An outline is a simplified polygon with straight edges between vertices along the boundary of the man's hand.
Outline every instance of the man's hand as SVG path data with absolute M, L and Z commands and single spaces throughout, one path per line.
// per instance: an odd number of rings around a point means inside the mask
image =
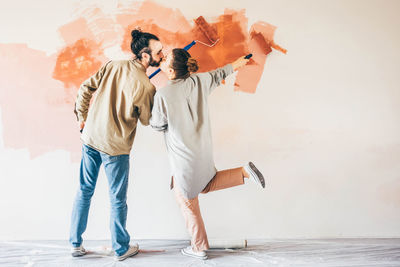
M 231 63 L 234 71 L 235 71 L 241 67 L 245 66 L 249 61 L 251 59 L 246 59 L 245 57 L 247 56 L 243 56 L 239 58 L 235 61 Z
M 79 125 L 79 129 L 82 134 L 83 129 L 85 125 L 85 122 L 83 121 L 78 122 Z

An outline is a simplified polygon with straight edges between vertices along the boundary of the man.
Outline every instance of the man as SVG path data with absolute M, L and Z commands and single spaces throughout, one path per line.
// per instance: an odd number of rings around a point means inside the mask
M 127 209 L 126 199 L 129 173 L 129 154 L 134 140 L 138 119 L 144 125 L 148 125 L 151 113 L 155 88 L 150 82 L 146 74 L 146 69 L 150 66 L 158 67 L 164 56 L 162 52 L 162 44 L 155 35 L 137 30 L 132 30 L 131 49 L 136 58 L 132 60 L 108 61 L 100 70 L 81 85 L 78 94 L 75 106 L 75 110 L 82 134 L 81 138 L 83 142 L 82 157 L 80 171 L 80 184 L 73 207 L 71 223 L 70 242 L 72 246 L 72 257 L 83 256 L 86 252 L 82 245 L 82 235 L 86 229 L 91 198 L 94 192 L 100 167 L 103 163 L 108 181 L 111 206 L 110 226 L 112 241 L 112 247 L 118 260 L 123 260 L 137 254 L 139 249 L 137 244 L 129 246 L 130 237 L 126 229 Z M 97 94 L 89 109 L 89 105 L 94 91 Z

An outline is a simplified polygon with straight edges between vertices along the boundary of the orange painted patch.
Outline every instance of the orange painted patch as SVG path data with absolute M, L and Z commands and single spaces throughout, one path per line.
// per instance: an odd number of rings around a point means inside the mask
M 232 10 L 226 9 L 224 14 L 208 22 L 211 27 L 216 30 L 219 40 L 214 47 L 210 48 L 198 43 L 189 50 L 190 54 L 197 59 L 200 67 L 199 72 L 203 72 L 211 70 L 232 62 L 241 56 L 251 53 L 253 54 L 252 61 L 246 66 L 239 70 L 236 83 L 236 90 L 254 94 L 264 69 L 267 55 L 272 52 L 272 48 L 280 51 L 286 53 L 285 50 L 273 42 L 273 35 L 276 27 L 264 22 L 259 22 L 251 26 L 250 32 L 247 32 L 248 20 L 245 14 L 245 10 Z M 186 19 L 178 14 L 172 9 L 167 9 L 154 3 L 148 3 L 146 1 L 144 5 L 149 5 L 163 14 L 155 13 L 153 17 L 149 18 L 148 16 L 139 14 L 140 20 L 135 16 L 125 16 L 121 13 L 119 21 L 125 25 L 124 37 L 121 46 L 122 51 L 130 52 L 131 30 L 139 26 L 144 31 L 151 32 L 158 36 L 167 50 L 177 47 L 184 47 L 193 40 L 198 40 L 205 43 L 211 44 L 209 39 L 203 31 L 194 23 L 188 28 Z M 158 81 L 160 74 L 151 81 L 158 86 L 163 86 Z M 168 29 L 164 29 L 164 23 L 163 18 L 168 20 Z M 169 30 L 174 23 L 176 27 L 174 31 Z M 165 18 L 165 14 L 171 14 L 175 15 Z M 179 28 L 182 25 L 186 26 Z
M 57 80 L 62 81 L 67 88 L 72 86 L 79 87 L 82 82 L 88 78 L 94 73 L 101 67 L 102 63 L 100 59 L 102 55 L 102 51 L 99 44 L 98 44 L 93 41 L 81 39 L 74 43 L 74 44 L 63 49 L 58 56 L 57 59 L 53 75 L 53 78 Z
M 184 47 L 195 39 L 210 44 L 210 40 L 196 23 L 188 21 L 178 9 L 169 8 L 150 1 L 145 1 L 141 3 L 131 3 L 126 6 L 119 4 L 119 10 L 115 16 L 116 25 L 112 25 L 113 21 L 96 7 L 85 9 L 85 19 L 81 18 L 59 29 L 65 40 L 71 40 L 76 32 L 76 36 L 82 36 L 82 30 L 87 37 L 96 36 L 84 45 L 79 40 L 74 43 L 73 48 L 80 47 L 75 56 L 68 48 L 60 54 L 54 74 L 54 78 L 63 81 L 66 86 L 76 85 L 76 87 L 93 73 L 105 60 L 99 52 L 103 48 L 96 41 L 106 42 L 108 46 L 117 45 L 119 41 L 121 50 L 129 54 L 131 38 L 130 32 L 135 28 L 139 27 L 144 31 L 150 32 L 158 36 L 167 52 L 176 47 Z M 226 9 L 223 14 L 216 18 L 208 19 L 208 23 L 217 33 L 219 39 L 215 46 L 211 48 L 198 43 L 189 50 L 190 54 L 198 60 L 201 72 L 209 71 L 227 64 L 248 53 L 253 53 L 252 63 L 239 70 L 235 90 L 251 93 L 255 93 L 265 65 L 267 55 L 274 49 L 286 54 L 286 50 L 275 43 L 273 37 L 276 27 L 264 22 L 258 22 L 251 26 L 252 30 L 248 31 L 248 20 L 245 14 L 245 10 L 234 10 Z M 165 85 L 165 78 L 162 73 L 151 80 L 157 87 Z M 74 65 L 76 60 L 83 63 L 84 69 L 83 71 Z M 122 39 L 116 37 L 117 32 L 110 29 L 121 29 L 125 29 L 120 34 Z M 96 27 L 96 34 L 88 30 L 93 23 Z M 114 36 L 114 43 L 104 36 Z M 155 69 L 149 69 L 149 74 Z
M 66 45 L 56 55 L 48 56 L 44 53 L 30 48 L 22 44 L 0 45 L 0 69 L 0 104 L 2 109 L 3 137 L 5 147 L 20 148 L 28 148 L 33 157 L 56 149 L 61 149 L 73 152 L 74 159 L 78 159 L 80 152 L 79 134 L 73 109 L 76 93 L 81 83 L 97 71 L 108 59 L 104 54 L 105 49 L 119 47 L 130 57 L 131 30 L 139 26 L 145 31 L 151 32 L 159 36 L 166 50 L 185 46 L 195 40 L 210 42 L 193 21 L 187 20 L 179 10 L 171 8 L 149 1 L 130 3 L 126 5 L 120 3 L 116 14 L 104 14 L 98 7 L 91 7 L 80 11 L 81 17 L 61 27 L 58 31 Z M 239 57 L 249 53 L 253 54 L 252 62 L 239 70 L 235 84 L 237 90 L 249 93 L 255 93 L 264 69 L 268 54 L 274 49 L 286 53 L 284 49 L 274 42 L 273 35 L 276 27 L 264 22 L 256 22 L 248 32 L 248 21 L 244 10 L 227 10 L 223 14 L 215 18 L 205 18 L 206 22 L 218 33 L 219 41 L 215 46 L 210 48 L 198 43 L 188 51 L 199 61 L 201 72 L 208 71 L 232 62 Z M 151 80 L 158 88 L 166 83 L 166 77 L 161 73 Z M 155 69 L 148 69 L 149 74 Z

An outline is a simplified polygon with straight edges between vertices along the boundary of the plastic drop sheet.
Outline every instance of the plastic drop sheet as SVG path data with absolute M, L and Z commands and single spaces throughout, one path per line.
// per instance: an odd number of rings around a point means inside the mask
M 267 266 L 336 266 L 400 266 L 400 239 L 352 239 L 306 240 L 248 240 L 248 248 L 238 249 L 213 249 L 208 252 L 209 260 L 200 260 L 181 255 L 180 249 L 189 245 L 189 241 L 175 240 L 132 240 L 139 244 L 141 251 L 138 255 L 121 262 L 115 261 L 110 246 L 110 241 L 84 241 L 84 246 L 89 253 L 85 256 L 77 258 L 70 257 L 70 247 L 67 241 L 0 241 L 0 266 L 97 266 L 144 266 L 148 267 L 155 266 Z

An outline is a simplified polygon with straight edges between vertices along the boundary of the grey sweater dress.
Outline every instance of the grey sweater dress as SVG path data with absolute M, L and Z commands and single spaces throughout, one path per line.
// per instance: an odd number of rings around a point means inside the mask
M 154 104 L 150 121 L 150 125 L 155 129 L 164 132 L 165 140 L 172 173 L 174 180 L 174 185 L 178 186 L 184 197 L 191 199 L 197 197 L 215 175 L 216 171 L 213 156 L 213 149 L 208 106 L 208 97 L 213 90 L 229 75 L 233 72 L 232 64 L 229 64 L 225 66 L 209 72 L 193 74 L 186 79 L 170 80 L 167 86 L 157 90 L 154 99 Z

